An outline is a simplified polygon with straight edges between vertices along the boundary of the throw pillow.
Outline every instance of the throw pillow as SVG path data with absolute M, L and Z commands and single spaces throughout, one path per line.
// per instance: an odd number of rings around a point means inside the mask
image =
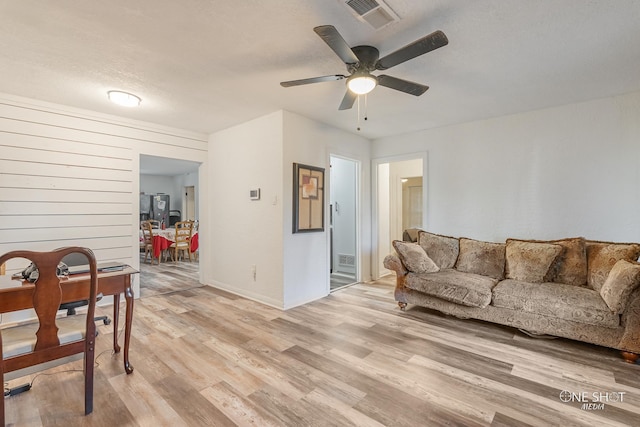
M 600 294 L 611 311 L 617 314 L 621 314 L 626 307 L 631 293 L 637 288 L 640 283 L 640 264 L 631 262 L 624 260 L 618 260 L 611 270 L 600 291 Z
M 429 258 L 423 248 L 419 244 L 395 240 L 392 243 L 402 263 L 408 271 L 416 273 L 430 273 L 439 271 L 439 267 Z
M 640 245 L 632 243 L 616 243 L 604 242 L 586 241 L 588 273 L 588 286 L 599 292 L 616 262 L 622 259 L 629 261 L 637 261 L 640 254 Z
M 581 237 L 546 242 L 561 245 L 564 249 L 563 253 L 557 258 L 555 265 L 555 274 L 552 279 L 552 282 L 561 283 L 577 286 L 586 286 L 587 282 L 587 261 L 585 239 Z
M 459 251 L 459 242 L 458 238 L 430 233 L 421 231 L 418 237 L 418 242 L 432 260 L 442 269 L 453 268 L 458 257 Z
M 505 244 L 501 243 L 493 243 L 480 241 L 464 238 L 460 238 L 460 251 L 456 265 L 456 269 L 459 271 L 487 276 L 499 280 L 504 279 L 505 253 Z
M 552 266 L 556 259 L 563 251 L 563 247 L 556 244 L 508 239 L 506 246 L 506 277 L 509 279 L 533 283 L 539 283 L 551 280 L 549 275 L 553 273 Z

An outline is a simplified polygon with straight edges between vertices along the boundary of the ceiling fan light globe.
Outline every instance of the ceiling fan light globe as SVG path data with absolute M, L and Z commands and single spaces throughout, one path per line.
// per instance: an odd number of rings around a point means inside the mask
M 368 75 L 351 76 L 347 82 L 347 86 L 350 91 L 358 95 L 362 95 L 366 94 L 370 92 L 375 88 L 377 84 L 377 80 L 374 76 Z

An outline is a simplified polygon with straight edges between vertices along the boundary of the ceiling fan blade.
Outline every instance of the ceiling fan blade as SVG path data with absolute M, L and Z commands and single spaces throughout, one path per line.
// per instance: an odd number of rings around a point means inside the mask
M 316 32 L 338 56 L 341 60 L 347 64 L 354 64 L 359 62 L 358 58 L 337 30 L 336 28 L 330 25 L 326 25 L 313 28 L 315 33 Z
M 405 80 L 393 77 L 386 75 L 377 75 L 378 85 L 383 86 L 406 93 L 416 96 L 420 96 L 430 88 L 428 86 Z
M 347 76 L 341 75 L 329 75 L 325 76 L 303 79 L 290 81 L 281 82 L 280 85 L 284 87 L 288 87 L 308 84 L 315 83 L 330 81 L 335 81 L 340 80 L 345 78 Z
M 378 60 L 376 64 L 376 69 L 381 70 L 385 70 L 404 62 L 426 53 L 444 46 L 448 44 L 448 40 L 446 36 L 442 31 L 438 30 L 397 50 L 394 52 Z
M 354 103 L 358 96 L 349 90 L 347 90 L 343 99 L 340 105 L 339 110 L 344 110 L 351 109 Z

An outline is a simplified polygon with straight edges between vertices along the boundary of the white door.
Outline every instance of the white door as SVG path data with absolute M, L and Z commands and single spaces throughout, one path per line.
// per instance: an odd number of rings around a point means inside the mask
M 357 250 L 357 162 L 337 157 L 331 157 L 330 180 L 330 202 L 331 210 L 330 214 L 331 252 L 331 265 L 332 273 L 349 276 L 355 281 L 357 273 L 357 263 L 358 259 Z
M 185 186 L 185 211 L 184 215 L 183 220 L 195 220 L 195 186 Z

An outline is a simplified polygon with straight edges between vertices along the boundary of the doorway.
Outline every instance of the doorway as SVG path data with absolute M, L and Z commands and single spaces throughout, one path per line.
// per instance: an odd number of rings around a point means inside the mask
M 167 218 L 171 219 L 166 225 L 166 230 L 162 230 L 162 237 L 170 240 L 175 222 L 188 219 L 199 221 L 198 207 L 199 169 L 201 163 L 197 162 L 140 154 L 139 181 L 140 203 L 138 207 L 141 220 L 151 217 L 153 208 L 149 200 L 162 195 Z M 183 290 L 192 287 L 194 282 L 199 283 L 200 271 L 198 259 L 195 255 L 200 251 L 192 253 L 192 261 L 165 262 L 152 264 L 145 260 L 144 252 L 141 252 L 140 263 L 140 296 L 145 297 Z M 202 239 L 198 236 L 198 247 Z
M 357 215 L 358 205 L 358 162 L 353 160 L 331 155 L 330 162 L 330 202 L 329 221 L 330 243 L 330 292 L 357 282 L 358 278 L 358 266 L 359 262 L 358 249 Z
M 374 225 L 373 229 L 374 239 L 374 252 L 372 270 L 373 279 L 377 279 L 391 273 L 383 266 L 384 257 L 394 251 L 392 244 L 393 240 L 403 240 L 405 230 L 416 228 L 421 229 L 426 229 L 427 208 L 426 187 L 424 181 L 426 165 L 426 153 L 388 159 L 377 159 L 373 161 L 374 187 Z

